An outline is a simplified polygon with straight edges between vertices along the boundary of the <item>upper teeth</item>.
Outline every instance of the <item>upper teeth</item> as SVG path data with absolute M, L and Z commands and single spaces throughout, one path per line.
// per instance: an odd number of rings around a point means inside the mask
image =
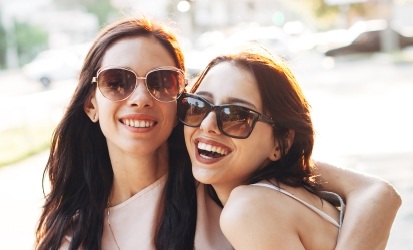
M 147 127 L 153 126 L 154 122 L 154 121 L 137 120 L 128 119 L 124 119 L 122 120 L 125 125 L 136 127 L 142 127 L 140 128 Z
M 212 152 L 215 152 L 223 155 L 227 155 L 229 151 L 221 147 L 204 143 L 203 142 L 199 142 L 198 145 L 198 149 L 204 150 Z

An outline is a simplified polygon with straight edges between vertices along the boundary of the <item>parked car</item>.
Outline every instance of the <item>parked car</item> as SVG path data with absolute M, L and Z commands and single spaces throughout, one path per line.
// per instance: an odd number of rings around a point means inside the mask
M 44 88 L 48 88 L 52 82 L 77 78 L 81 68 L 83 60 L 89 45 L 81 45 L 63 49 L 54 49 L 42 51 L 29 63 L 23 66 L 22 70 L 24 75 L 30 79 L 40 82 Z
M 382 34 L 387 28 L 387 23 L 383 20 L 372 20 L 374 21 L 369 21 L 357 23 L 353 27 L 349 29 L 349 34 L 354 37 L 346 43 L 340 46 L 326 51 L 324 55 L 333 57 L 352 54 L 363 53 L 367 53 L 380 52 L 382 49 Z M 390 35 L 394 37 L 397 44 L 398 48 L 403 49 L 409 46 L 413 46 L 413 36 L 407 36 L 403 35 L 397 30 L 391 27 L 390 30 Z

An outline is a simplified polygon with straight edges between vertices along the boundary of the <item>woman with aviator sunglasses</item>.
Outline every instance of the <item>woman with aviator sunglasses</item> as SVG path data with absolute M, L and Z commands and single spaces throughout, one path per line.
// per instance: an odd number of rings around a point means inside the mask
M 204 223 L 207 212 L 197 211 L 197 204 L 203 204 L 203 211 L 209 210 L 212 215 L 220 213 L 212 200 L 197 196 L 195 182 L 189 168 L 189 160 L 183 139 L 183 128 L 176 120 L 177 99 L 186 86 L 183 56 L 174 35 L 167 27 L 147 19 L 126 18 L 105 27 L 97 36 L 84 62 L 77 87 L 64 115 L 53 136 L 50 155 L 45 171 L 50 181 L 50 187 L 36 233 L 37 238 L 36 249 L 193 249 L 195 243 L 201 248 L 219 249 L 231 247 L 222 234 L 216 236 L 212 233 L 219 230 L 219 225 Z
M 190 160 L 185 147 L 182 124 L 177 122 L 177 99 L 181 94 L 185 85 L 183 56 L 175 37 L 168 27 L 144 18 L 132 19 L 127 18 L 107 26 L 97 36 L 84 62 L 77 87 L 63 117 L 55 131 L 45 172 L 50 181 L 50 191 L 47 195 L 36 233 L 37 238 L 36 249 L 211 249 L 233 249 L 219 228 L 218 220 L 221 209 L 206 192 L 203 185 L 195 182 L 190 169 Z M 353 192 L 354 196 L 371 198 L 377 195 L 383 200 L 390 201 L 382 207 L 394 212 L 399 201 L 397 197 L 390 199 L 379 193 L 366 194 L 364 187 L 381 186 L 383 182 L 359 178 L 354 186 L 361 187 Z M 344 178 L 339 178 L 335 187 L 339 189 L 354 184 Z M 394 195 L 394 191 L 390 186 L 381 188 Z M 333 168 L 319 166 L 336 173 Z M 357 224 L 348 222 L 350 228 Z M 387 229 L 377 229 L 385 233 Z
M 195 178 L 202 183 L 207 184 L 211 195 L 224 207 L 220 219 L 221 230 L 236 249 L 371 249 L 370 242 L 382 241 L 379 247 L 384 249 L 397 208 L 386 218 L 384 239 L 372 232 L 365 233 L 367 238 L 354 242 L 347 232 L 340 233 L 343 223 L 345 207 L 341 197 L 335 193 L 321 190 L 330 187 L 321 170 L 321 181 L 314 171 L 315 167 L 311 157 L 314 140 L 314 132 L 310 116 L 309 105 L 293 75 L 282 61 L 278 61 L 263 49 L 253 47 L 237 53 L 220 56 L 211 61 L 192 88 L 193 94 L 183 94 L 178 101 L 178 118 L 184 125 L 185 140 L 192 163 L 192 171 Z M 348 217 L 354 217 L 354 200 L 337 190 L 349 202 Z M 350 174 L 340 171 L 345 175 Z

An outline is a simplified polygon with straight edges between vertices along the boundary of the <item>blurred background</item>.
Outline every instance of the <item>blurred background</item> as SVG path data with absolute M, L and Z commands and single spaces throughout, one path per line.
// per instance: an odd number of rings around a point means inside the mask
M 184 51 L 188 76 L 193 79 L 212 57 L 242 43 L 260 43 L 272 52 L 285 58 L 298 79 L 311 105 L 314 124 L 317 131 L 314 158 L 385 179 L 399 191 L 403 199 L 403 204 L 398 213 L 386 249 L 413 249 L 413 115 L 413 0 L 150 0 L 0 0 L 0 245 L 0 249 L 31 249 L 34 239 L 34 232 L 42 203 L 42 173 L 47 160 L 50 138 L 76 85 L 78 73 L 91 42 L 101 27 L 121 17 L 145 15 L 171 23 L 175 28 Z

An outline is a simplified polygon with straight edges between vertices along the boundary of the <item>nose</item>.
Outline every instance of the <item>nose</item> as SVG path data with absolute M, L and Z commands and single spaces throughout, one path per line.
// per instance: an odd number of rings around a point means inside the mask
M 221 133 L 218 127 L 217 118 L 217 114 L 215 111 L 211 111 L 204 119 L 201 123 L 200 128 L 204 133 L 208 133 L 221 134 Z
M 153 103 L 154 99 L 150 94 L 146 87 L 146 84 L 144 79 L 139 78 L 138 80 L 137 78 L 137 85 L 135 89 L 132 93 L 130 97 L 127 99 L 129 104 L 133 106 L 144 107 L 153 106 Z

